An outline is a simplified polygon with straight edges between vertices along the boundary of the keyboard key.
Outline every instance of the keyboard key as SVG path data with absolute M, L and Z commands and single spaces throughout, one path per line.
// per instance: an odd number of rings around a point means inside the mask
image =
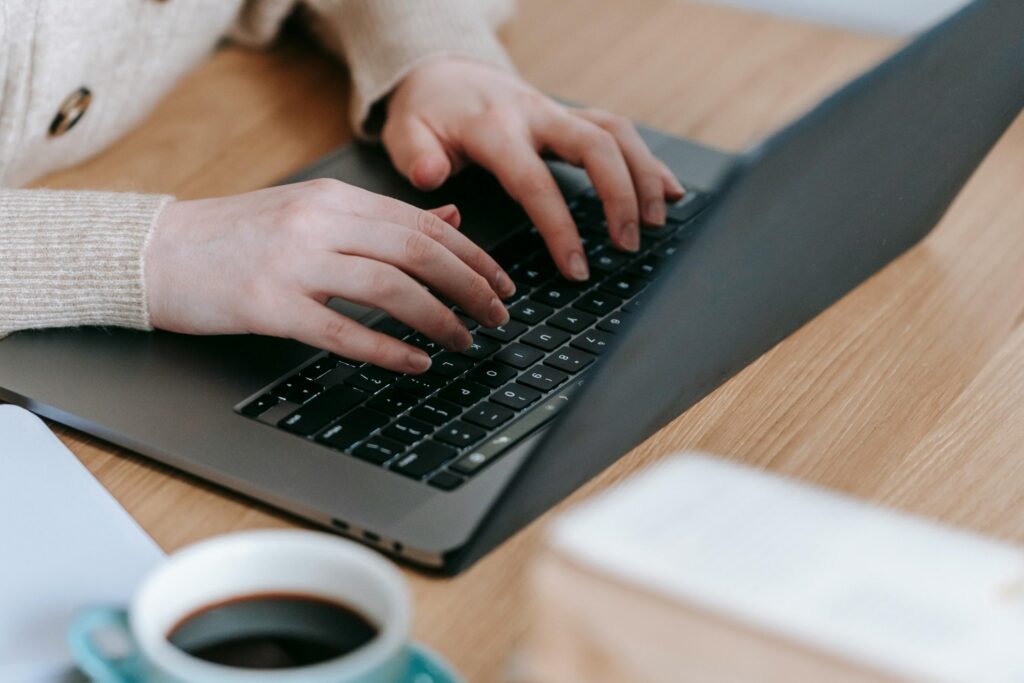
M 472 408 L 463 415 L 462 419 L 473 424 L 477 425 L 486 429 L 492 429 L 503 424 L 513 417 L 514 413 L 506 407 L 490 402 L 483 402 Z
M 493 339 L 477 334 L 473 334 L 473 343 L 467 350 L 460 352 L 465 356 L 474 360 L 481 360 L 489 356 L 495 352 L 500 348 L 500 343 Z
M 523 333 L 527 330 L 527 325 L 515 320 L 511 320 L 504 325 L 494 328 L 485 328 L 480 330 L 480 334 L 490 337 L 504 343 L 511 341 Z
M 623 300 L 616 296 L 598 291 L 586 293 L 574 304 L 576 308 L 580 309 L 598 316 L 603 316 L 620 306 Z
M 679 223 L 683 223 L 697 215 L 708 204 L 708 195 L 690 190 L 679 203 L 667 205 L 667 217 L 670 222 Z
M 407 448 L 404 444 L 379 436 L 377 436 L 366 441 L 357 447 L 352 452 L 353 455 L 359 458 L 375 464 L 382 465 L 393 458 L 401 454 Z
M 284 400 L 299 403 L 303 403 L 314 395 L 318 394 L 322 390 L 322 386 L 317 383 L 302 376 L 296 375 L 280 383 L 270 392 Z
M 465 448 L 470 446 L 483 439 L 486 435 L 486 431 L 476 426 L 460 421 L 456 421 L 439 430 L 435 437 L 439 441 L 450 444 L 459 448 Z
M 517 380 L 517 382 L 545 392 L 555 388 L 567 379 L 568 375 L 556 369 L 542 365 L 537 365 L 521 375 Z
M 623 306 L 622 310 L 627 313 L 631 313 L 634 312 L 640 308 L 645 300 L 645 297 L 641 296 L 633 298 Z
M 625 321 L 625 314 L 617 312 L 608 315 L 597 324 L 597 329 L 610 333 L 617 333 L 622 327 Z
M 535 325 L 539 323 L 549 316 L 555 310 L 546 305 L 528 299 L 524 299 L 509 308 L 510 316 L 514 319 L 529 325 Z
M 430 339 L 421 333 L 416 333 L 404 341 L 424 351 L 429 355 L 433 356 L 440 352 L 444 349 L 440 344 Z
M 361 368 L 347 378 L 346 383 L 369 392 L 374 393 L 386 388 L 396 381 L 399 377 L 397 373 L 374 366 L 367 366 Z
M 564 347 L 549 356 L 544 362 L 545 364 L 562 370 L 569 373 L 575 373 L 585 368 L 595 360 L 595 356 L 580 350 L 568 347 Z
M 495 360 L 505 363 L 519 369 L 523 369 L 528 367 L 544 356 L 542 352 L 519 343 L 513 343 L 498 352 L 494 357 Z
M 373 325 L 372 329 L 397 339 L 403 339 L 415 331 L 411 327 L 393 318 L 387 317 Z
M 562 331 L 546 325 L 542 325 L 530 331 L 519 339 L 524 343 L 531 345 L 546 351 L 551 351 L 561 345 L 570 338 L 570 335 Z
M 515 233 L 506 239 L 490 252 L 492 258 L 504 268 L 510 269 L 538 250 L 544 247 L 543 241 L 538 234 L 527 230 L 523 230 Z
M 421 478 L 439 468 L 452 458 L 456 456 L 458 452 L 450 446 L 431 440 L 421 443 L 400 459 L 394 464 L 393 469 L 401 473 L 414 478 Z
M 599 247 L 590 257 L 589 262 L 591 270 L 596 272 L 609 273 L 619 269 L 629 261 L 630 257 L 626 254 L 603 247 Z
M 571 342 L 571 346 L 594 354 L 599 355 L 606 349 L 612 338 L 612 336 L 607 333 L 595 330 L 591 330 L 580 335 Z
M 435 357 L 431 366 L 431 371 L 443 377 L 455 377 L 463 373 L 473 365 L 473 361 L 465 356 L 454 352 L 446 351 Z
M 540 398 L 541 394 L 534 389 L 516 384 L 507 384 L 492 395 L 491 400 L 514 410 L 519 410 L 528 406 Z
M 425 397 L 445 385 L 445 379 L 430 372 L 419 375 L 408 375 L 399 380 L 395 387 L 421 397 Z
M 556 308 L 562 307 L 570 303 L 579 296 L 579 291 L 570 284 L 562 282 L 556 282 L 540 288 L 531 295 L 538 301 Z
M 458 404 L 465 407 L 470 406 L 486 397 L 489 392 L 488 388 L 480 384 L 464 379 L 460 379 L 455 382 L 438 393 L 438 397 Z
M 649 278 L 653 278 L 659 270 L 663 262 L 653 255 L 648 255 L 630 266 L 627 271 L 634 274 Z
M 574 308 L 570 308 L 559 312 L 548 320 L 548 324 L 574 334 L 578 333 L 592 325 L 597 318 L 589 313 L 585 313 Z
M 339 365 L 339 361 L 327 356 L 325 356 L 305 367 L 300 372 L 301 375 L 311 380 L 315 380 L 324 375 L 335 368 Z
M 434 430 L 434 426 L 427 422 L 407 416 L 399 419 L 382 430 L 382 435 L 389 438 L 408 444 L 412 444 L 425 438 L 431 434 Z
M 333 420 L 360 404 L 368 397 L 367 393 L 350 386 L 340 385 L 325 391 L 315 399 L 302 406 L 281 420 L 277 425 L 283 429 L 302 436 L 309 436 L 323 428 Z
M 648 280 L 632 274 L 624 273 L 607 278 L 600 286 L 600 290 L 610 294 L 625 298 L 629 298 L 637 294 L 650 283 Z
M 467 480 L 465 478 L 456 474 L 446 470 L 441 470 L 428 479 L 427 483 L 442 490 L 449 491 L 456 489 Z
M 479 324 L 461 309 L 455 309 L 455 312 L 460 321 L 467 330 L 471 332 L 480 326 Z
M 392 387 L 382 392 L 366 403 L 368 407 L 394 417 L 411 408 L 418 400 L 416 396 Z
M 663 259 L 669 259 L 675 256 L 681 248 L 681 244 L 678 240 L 674 239 L 665 242 L 654 249 L 651 253 L 657 257 Z
M 269 409 L 280 403 L 281 399 L 272 393 L 267 393 L 255 399 L 244 406 L 240 411 L 242 415 L 253 418 L 257 417 Z
M 410 415 L 418 419 L 423 420 L 437 426 L 444 424 L 452 420 L 462 411 L 462 407 L 454 403 L 435 397 L 428 400 L 411 411 Z
M 367 437 L 373 432 L 389 422 L 388 416 L 361 406 L 347 414 L 318 437 L 318 441 L 338 449 L 344 450 Z
M 350 376 L 356 372 L 357 368 L 339 362 L 335 368 L 324 375 L 317 379 L 318 383 L 327 388 L 343 383 Z
M 516 371 L 509 366 L 498 363 L 491 360 L 483 363 L 467 373 L 466 377 L 471 380 L 488 386 L 494 388 L 500 387 L 516 375 Z

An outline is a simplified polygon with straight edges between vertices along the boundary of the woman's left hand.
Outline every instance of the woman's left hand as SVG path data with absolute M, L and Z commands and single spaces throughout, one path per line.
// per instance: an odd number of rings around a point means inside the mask
M 665 223 L 666 199 L 680 200 L 685 191 L 664 163 L 655 158 L 629 120 L 601 110 L 568 108 L 545 95 L 511 72 L 467 59 L 443 58 L 421 65 L 402 81 L 389 98 L 382 140 L 396 168 L 421 190 L 435 189 L 467 162 L 475 162 L 491 171 L 510 195 L 521 204 L 542 235 L 560 272 L 572 281 L 588 278 L 587 262 L 576 227 L 556 183 L 541 157 L 549 153 L 586 170 L 603 203 L 612 242 L 624 251 L 638 250 L 640 223 L 656 227 Z

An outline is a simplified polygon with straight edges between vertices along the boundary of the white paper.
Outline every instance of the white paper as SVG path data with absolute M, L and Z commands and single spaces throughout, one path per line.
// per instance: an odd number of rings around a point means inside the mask
M 76 611 L 89 605 L 125 605 L 143 576 L 163 559 L 162 551 L 36 416 L 15 406 L 0 405 L 0 682 L 9 683 L 67 680 L 72 664 L 65 640 L 67 625 Z
M 690 454 L 665 461 L 561 518 L 553 527 L 552 544 L 578 561 L 632 583 L 737 621 L 909 680 L 948 683 L 1021 683 L 1024 679 L 1024 550 L 827 491 L 710 457 Z

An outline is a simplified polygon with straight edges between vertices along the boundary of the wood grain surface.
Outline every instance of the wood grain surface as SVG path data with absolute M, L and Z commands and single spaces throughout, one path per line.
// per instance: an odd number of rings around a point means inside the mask
M 573 497 L 576 501 L 679 448 L 698 448 L 1010 540 L 1024 541 L 1024 222 L 1024 126 L 1017 122 L 931 236 L 643 444 Z M 862 36 L 750 13 L 675 0 L 526 0 L 503 35 L 522 74 L 545 90 L 573 100 L 605 108 L 709 144 L 737 150 L 768 133 L 898 46 L 893 40 Z M 43 181 L 48 186 L 128 189 L 174 193 L 180 197 L 213 196 L 257 188 L 300 168 L 351 137 L 345 119 L 347 84 L 344 70 L 299 37 L 291 35 L 266 54 L 223 48 L 178 86 L 141 126 L 96 159 Z M 530 617 L 522 580 L 543 534 L 542 519 L 455 580 L 433 579 L 408 572 L 416 600 L 415 636 L 449 657 L 471 681 L 501 681 Z M 293 526 L 295 521 L 74 431 L 57 428 L 65 442 L 166 551 L 229 530 Z

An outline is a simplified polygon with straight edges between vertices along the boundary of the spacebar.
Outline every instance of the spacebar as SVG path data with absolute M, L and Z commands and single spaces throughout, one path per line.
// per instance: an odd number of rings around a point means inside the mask
M 572 394 L 584 382 L 581 378 L 557 392 L 528 412 L 519 419 L 472 451 L 463 456 L 449 467 L 454 470 L 466 475 L 474 474 L 493 461 L 520 441 L 554 418 L 568 402 Z

